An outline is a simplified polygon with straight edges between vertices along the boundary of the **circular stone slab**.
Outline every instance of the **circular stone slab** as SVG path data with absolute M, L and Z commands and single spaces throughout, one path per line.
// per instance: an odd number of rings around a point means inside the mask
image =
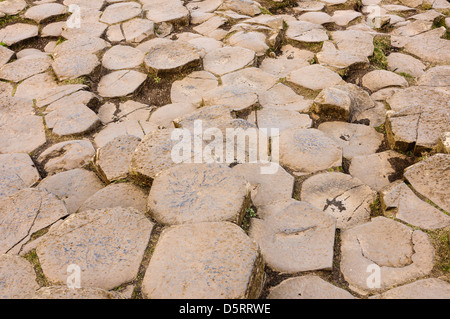
M 33 297 L 34 293 L 39 287 L 36 281 L 36 274 L 31 264 L 25 259 L 19 256 L 5 255 L 0 255 L 0 299 L 28 299 Z
M 22 153 L 17 153 L 15 154 L 0 154 L 0 171 L 9 171 L 17 174 L 20 178 L 26 185 L 31 187 L 34 184 L 41 178 L 32 160 L 28 154 Z
M 169 169 L 157 176 L 153 182 L 148 201 L 148 208 L 155 219 L 164 224 L 172 225 L 176 224 L 195 223 L 219 221 L 229 221 L 240 224 L 248 204 L 248 197 L 249 193 L 247 183 L 245 179 L 226 166 L 218 164 L 182 164 Z
M 143 281 L 142 290 L 144 297 L 151 299 L 203 299 L 208 298 L 227 299 L 258 298 L 263 272 L 263 263 L 260 257 L 257 244 L 248 237 L 241 228 L 231 223 L 223 222 L 219 223 L 205 223 L 173 226 L 163 231 L 156 246 Z
M 337 219 L 337 229 L 345 229 L 370 221 L 370 206 L 377 197 L 377 192 L 373 190 L 368 186 L 364 184 L 357 178 L 353 178 L 349 175 L 340 173 L 325 173 L 316 175 L 308 179 L 302 184 L 301 199 L 326 212 L 333 216 Z
M 72 264 L 79 266 L 81 271 L 81 287 L 96 287 L 108 290 L 112 289 L 124 283 L 132 281 L 136 277 L 154 225 L 143 215 L 134 209 L 112 208 L 99 210 L 82 212 L 69 216 L 60 226 L 48 233 L 38 245 L 36 251 L 45 275 L 51 283 L 66 284 L 68 274 L 67 267 Z
M 341 166 L 342 162 L 342 149 L 337 143 L 320 131 L 316 129 L 292 129 L 284 131 L 280 134 L 280 164 L 289 168 L 297 172 L 308 173 L 312 173 L 318 171 Z
M 316 64 L 301 68 L 290 73 L 287 78 L 287 81 L 299 86 L 315 91 L 324 89 L 344 82 L 340 76 L 336 73 L 325 67 L 321 65 Z
M 34 233 L 51 225 L 68 214 L 67 210 L 63 202 L 54 195 L 42 190 L 34 189 L 24 189 L 9 197 L 3 197 L 0 203 L 0 254 L 7 253 L 19 253 L 23 244 L 27 242 Z
M 290 278 L 284 281 L 277 286 L 272 288 L 267 298 L 270 299 L 355 299 L 350 293 L 329 283 L 317 276 L 313 275 L 305 275 L 305 276 Z
M 128 46 L 121 45 L 117 45 L 109 49 L 104 55 L 102 61 L 102 65 L 106 68 L 112 70 L 117 70 L 137 67 L 143 63 L 145 55 L 143 52 L 135 48 Z
M 349 288 L 358 293 L 363 295 L 374 292 L 379 292 L 429 274 L 433 268 L 434 250 L 426 233 L 419 230 L 414 230 L 396 221 L 383 217 L 375 217 L 371 222 L 358 226 L 342 233 L 341 257 L 341 270 L 346 281 L 350 284 Z M 368 271 L 373 267 L 380 266 L 380 288 L 371 288 L 368 284 L 369 277 L 373 271 Z
M 89 75 L 100 63 L 96 55 L 88 53 L 80 53 L 74 54 L 64 55 L 56 58 L 52 63 L 52 67 L 55 73 L 58 77 L 59 81 L 70 79 L 75 79 L 81 76 L 85 75 Z
M 295 111 L 273 108 L 266 108 L 257 111 L 257 119 L 259 128 L 268 128 L 266 129 L 278 128 L 280 132 L 291 129 L 298 128 L 310 128 L 312 125 L 312 121 L 308 114 L 301 114 Z
M 98 209 L 119 207 L 126 208 L 133 208 L 145 214 L 146 209 L 148 194 L 138 186 L 130 183 L 120 183 L 118 184 L 111 184 L 97 192 L 86 200 L 80 208 L 79 212 Z
M 319 210 L 306 202 L 301 202 L 292 199 L 266 206 L 258 211 L 258 212 L 263 219 L 252 219 L 249 234 L 259 245 L 264 259 L 268 266 L 273 270 L 286 273 L 294 273 L 304 271 L 323 269 L 331 269 L 333 262 L 333 253 L 336 219 L 330 215 Z
M 186 42 L 171 42 L 169 43 L 163 43 L 152 46 L 145 59 L 145 64 L 150 71 L 157 72 L 161 71 L 164 72 L 170 71 L 171 72 L 175 72 L 185 67 L 196 66 L 200 64 L 200 58 L 199 53 L 196 47 Z
M 2 42 L 9 46 L 24 40 L 35 37 L 37 36 L 39 31 L 39 27 L 35 25 L 20 23 L 10 25 L 0 30 L 0 42 Z
M 98 288 L 82 288 L 72 289 L 66 286 L 53 286 L 49 287 L 43 287 L 36 291 L 36 293 L 33 299 L 74 299 L 78 300 L 91 299 L 125 299 L 118 293 L 113 291 L 111 292 Z
M 228 73 L 236 71 L 250 65 L 254 62 L 255 56 L 255 52 L 251 50 L 239 47 L 224 47 L 212 51 L 206 54 L 203 61 L 205 70 L 217 75 L 221 76 Z
M 128 95 L 136 91 L 140 86 L 146 79 L 147 75 L 136 71 L 130 70 L 119 70 L 111 73 L 103 77 L 100 81 L 98 85 L 98 93 L 103 97 L 119 97 Z

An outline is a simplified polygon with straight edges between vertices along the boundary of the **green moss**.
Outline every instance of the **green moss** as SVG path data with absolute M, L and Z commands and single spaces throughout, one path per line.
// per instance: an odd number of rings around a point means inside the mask
M 248 232 L 250 226 L 250 222 L 252 218 L 256 218 L 257 216 L 257 214 L 255 210 L 251 207 L 248 207 L 244 216 L 242 224 L 242 229 L 243 227 L 244 231 Z
M 374 53 L 369 59 L 369 60 L 374 67 L 378 69 L 387 69 L 388 64 L 387 61 L 387 57 L 385 57 L 389 54 L 391 47 L 390 39 L 387 37 L 375 37 L 373 42 L 374 46 Z
M 32 265 L 35 271 L 36 275 L 37 282 L 41 287 L 45 287 L 50 286 L 50 284 L 44 274 L 38 257 L 35 249 L 33 249 L 25 255 L 24 254 L 24 258 L 28 260 Z

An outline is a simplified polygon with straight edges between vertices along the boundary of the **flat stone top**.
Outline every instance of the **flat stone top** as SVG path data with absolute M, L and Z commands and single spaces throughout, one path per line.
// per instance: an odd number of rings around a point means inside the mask
M 201 222 L 224 221 L 230 221 L 238 223 L 241 219 L 241 215 L 245 209 L 244 204 L 248 194 L 247 183 L 245 179 L 226 166 L 215 164 L 182 164 L 165 171 L 155 178 L 149 195 L 148 207 L 155 219 L 165 224 L 197 223 Z
M 163 231 L 154 252 L 144 279 L 142 288 L 145 297 L 150 299 L 181 298 L 197 299 L 210 298 L 244 298 L 248 291 L 249 281 L 252 275 L 258 255 L 258 246 L 237 226 L 231 223 L 200 223 L 196 224 L 173 226 Z
M 153 70 L 158 71 L 168 71 L 176 69 L 187 65 L 200 59 L 199 53 L 196 47 L 186 42 L 180 42 L 176 41 L 178 42 L 174 42 L 163 44 L 153 46 L 148 53 L 144 61 L 147 67 Z

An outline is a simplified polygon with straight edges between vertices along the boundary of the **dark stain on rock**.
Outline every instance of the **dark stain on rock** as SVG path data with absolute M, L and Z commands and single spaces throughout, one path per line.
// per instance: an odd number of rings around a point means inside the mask
M 388 176 L 388 179 L 391 183 L 397 180 L 402 179 L 405 168 L 406 168 L 413 164 L 413 160 L 410 158 L 392 157 L 394 158 L 389 158 L 388 161 L 394 171 L 393 173 Z
M 328 200 L 327 198 L 327 202 L 323 209 L 325 211 L 328 207 L 333 206 L 334 206 L 341 212 L 345 210 L 346 210 L 346 208 L 343 204 L 342 201 L 336 200 L 336 198 L 335 198 L 331 200 Z

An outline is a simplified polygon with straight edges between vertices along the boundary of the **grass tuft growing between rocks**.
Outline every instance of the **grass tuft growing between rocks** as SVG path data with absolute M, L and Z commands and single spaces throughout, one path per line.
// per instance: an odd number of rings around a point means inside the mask
M 38 257 L 36 251 L 36 249 L 33 249 L 25 255 L 24 254 L 24 258 L 28 260 L 32 265 L 35 271 L 36 275 L 36 280 L 40 287 L 46 287 L 50 286 L 50 284 L 44 274 Z
M 242 225 L 243 230 L 247 233 L 248 233 L 250 226 L 251 219 L 257 217 L 257 213 L 256 208 L 252 206 L 246 209 L 246 212 L 243 218 Z
M 386 70 L 388 66 L 387 57 L 385 57 L 389 54 L 391 47 L 390 39 L 387 37 L 375 37 L 374 40 L 374 52 L 373 56 L 369 57 L 369 61 L 374 67 L 378 69 L 382 69 Z
M 450 227 L 448 227 L 440 230 L 430 231 L 427 232 L 433 246 L 435 250 L 435 265 L 432 271 L 432 277 L 443 277 L 447 280 L 450 280 Z

